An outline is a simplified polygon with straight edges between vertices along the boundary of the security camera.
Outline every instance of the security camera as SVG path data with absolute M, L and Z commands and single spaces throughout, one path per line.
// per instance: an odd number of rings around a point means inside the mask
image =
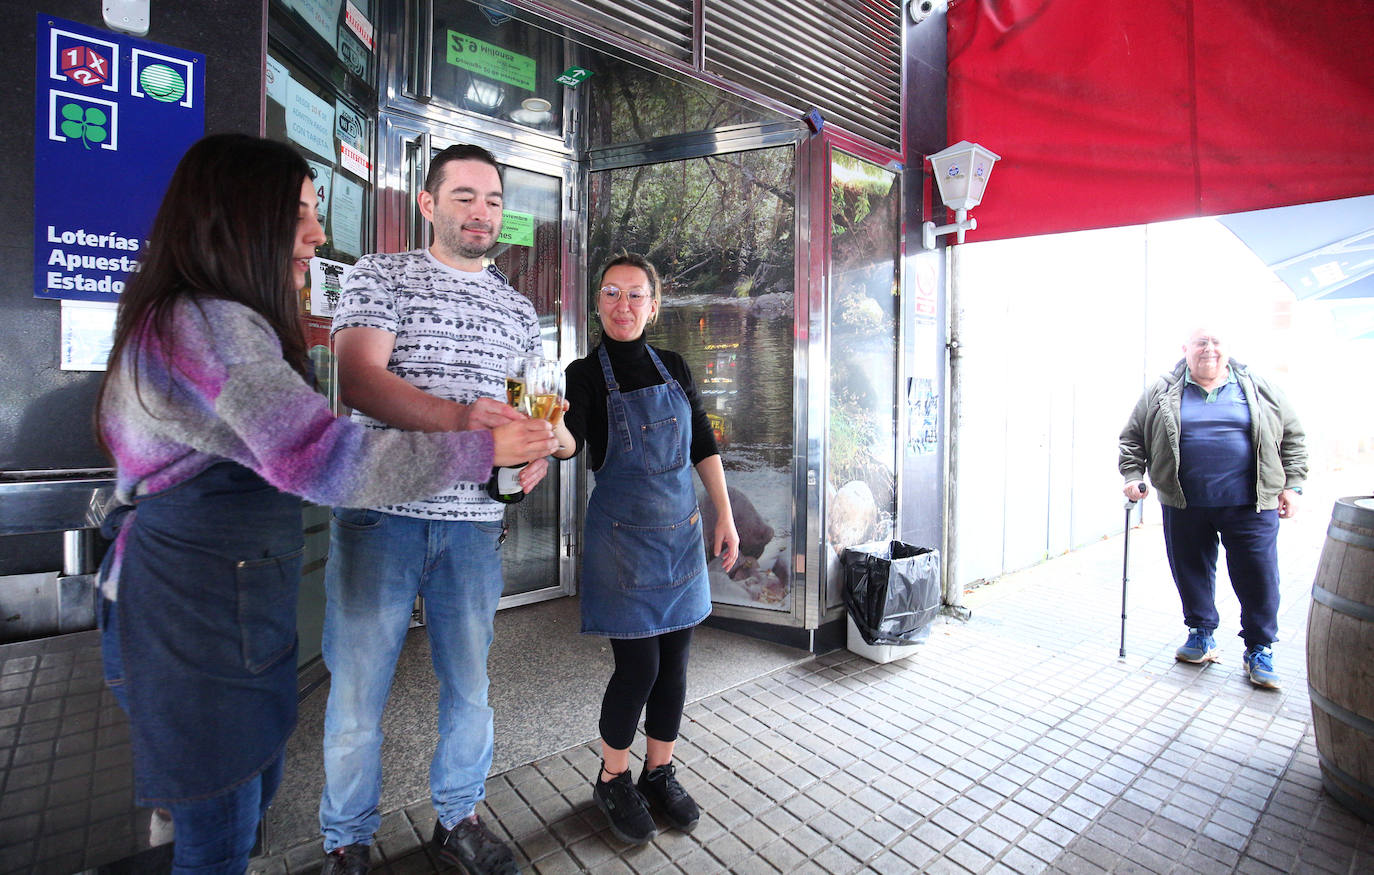
M 946 5 L 942 0 L 910 0 L 908 7 L 910 18 L 914 24 L 919 24 L 935 12 L 942 9 Z

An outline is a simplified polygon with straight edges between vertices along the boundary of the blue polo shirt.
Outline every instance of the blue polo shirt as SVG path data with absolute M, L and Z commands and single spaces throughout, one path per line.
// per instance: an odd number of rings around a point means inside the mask
M 1193 381 L 1190 373 L 1186 376 L 1181 402 L 1179 480 L 1189 507 L 1219 507 L 1254 504 L 1256 500 L 1256 458 L 1251 439 L 1251 414 L 1243 390 L 1228 368 L 1228 380 L 1209 392 Z

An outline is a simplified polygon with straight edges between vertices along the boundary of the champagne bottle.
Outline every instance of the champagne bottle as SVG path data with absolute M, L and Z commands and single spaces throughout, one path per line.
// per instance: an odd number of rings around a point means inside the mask
M 486 485 L 486 491 L 492 499 L 507 504 L 513 504 L 523 500 L 525 494 L 518 480 L 520 472 L 527 463 L 523 463 L 517 466 L 501 467 L 493 467 L 491 476 Z

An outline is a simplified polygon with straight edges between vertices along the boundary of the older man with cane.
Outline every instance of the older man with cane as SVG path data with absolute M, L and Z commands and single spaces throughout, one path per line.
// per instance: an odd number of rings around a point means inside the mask
M 1123 492 L 1129 500 L 1141 500 L 1147 470 L 1161 503 L 1167 557 L 1182 603 L 1188 638 L 1175 654 L 1178 660 L 1193 663 L 1216 661 L 1219 652 L 1212 635 L 1220 622 L 1215 603 L 1215 576 L 1219 542 L 1225 547 L 1229 577 L 1241 606 L 1241 636 L 1245 641 L 1244 664 L 1251 684 L 1276 690 L 1280 682 L 1272 661 L 1272 643 L 1276 641 L 1279 598 L 1277 539 L 1279 519 L 1295 516 L 1307 469 L 1305 434 L 1292 409 L 1278 389 L 1227 355 L 1220 334 L 1201 327 L 1192 333 L 1183 348 L 1184 359 L 1143 392 L 1119 438 L 1119 469 L 1125 480 Z

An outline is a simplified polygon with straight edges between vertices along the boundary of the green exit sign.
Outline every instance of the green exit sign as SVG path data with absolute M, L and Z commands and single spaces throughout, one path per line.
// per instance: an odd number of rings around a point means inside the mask
M 557 77 L 555 81 L 570 88 L 575 88 L 593 75 L 593 71 L 577 66 L 570 67 Z

